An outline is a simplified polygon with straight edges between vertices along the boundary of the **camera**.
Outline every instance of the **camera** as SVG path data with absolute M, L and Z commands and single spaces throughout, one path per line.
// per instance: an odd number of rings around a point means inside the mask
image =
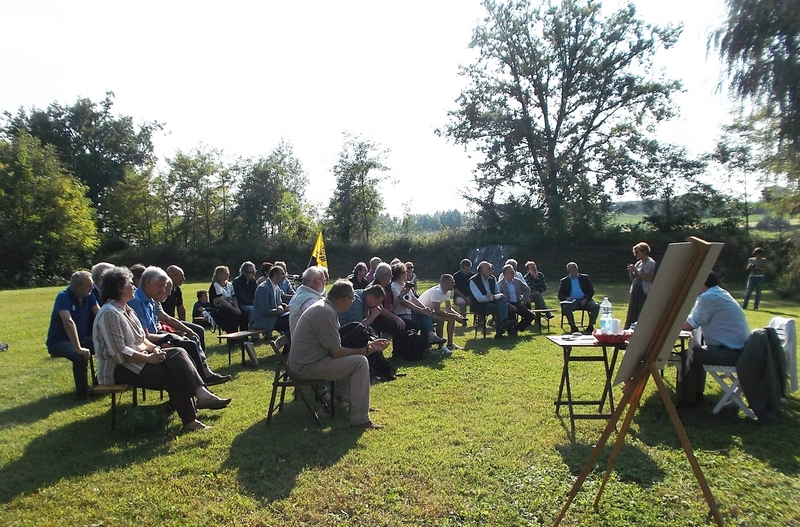
M 405 287 L 411 289 L 415 288 L 415 283 L 411 281 L 406 281 L 405 283 Z

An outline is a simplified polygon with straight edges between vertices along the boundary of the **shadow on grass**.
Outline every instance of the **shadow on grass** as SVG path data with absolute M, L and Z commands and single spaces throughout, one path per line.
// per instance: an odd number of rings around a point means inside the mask
M 355 448 L 362 433 L 383 433 L 379 431 L 367 431 L 350 429 L 345 417 L 338 413 L 332 422 L 329 415 L 320 414 L 324 428 L 316 426 L 307 411 L 299 401 L 287 400 L 284 410 L 273 416 L 271 424 L 267 425 L 264 418 L 237 435 L 230 447 L 229 454 L 222 466 L 236 470 L 239 484 L 257 499 L 270 502 L 288 497 L 295 486 L 297 478 L 301 473 L 331 467 L 340 461 L 351 449 Z
M 6 503 L 23 494 L 31 494 L 55 484 L 62 479 L 84 476 L 100 471 L 105 471 L 137 463 L 144 458 L 150 458 L 165 453 L 172 448 L 164 438 L 165 432 L 154 432 L 144 436 L 134 433 L 129 429 L 110 430 L 110 419 L 107 412 L 89 419 L 77 421 L 48 432 L 30 442 L 21 456 L 0 468 L 0 503 Z
M 83 404 L 74 393 L 70 392 L 42 398 L 36 401 L 13 407 L 0 411 L 0 430 L 34 423 L 46 419 L 51 415 L 58 412 L 70 409 Z
M 783 406 L 781 414 L 776 423 L 764 424 L 748 418 L 732 407 L 725 408 L 716 415 L 711 413 L 720 396 L 706 396 L 706 402 L 695 409 L 679 410 L 678 414 L 693 448 L 710 451 L 725 452 L 734 449 L 740 449 L 786 475 L 800 475 L 800 462 L 795 448 L 788 448 L 788 438 L 795 438 L 800 427 L 800 401 L 795 397 L 790 398 Z M 663 445 L 673 448 L 681 448 L 680 442 L 668 414 L 658 393 L 653 393 L 642 404 L 635 418 L 639 430 L 636 434 L 639 439 L 650 446 Z
M 796 316 L 796 312 L 790 312 L 778 311 L 774 309 L 761 309 L 760 311 L 763 313 L 767 313 L 775 317 L 793 318 Z
M 624 443 L 614 464 L 613 471 L 620 481 L 636 483 L 643 487 L 649 487 L 663 480 L 665 476 L 664 472 L 642 449 Z M 575 443 L 555 447 L 573 476 L 579 476 L 594 447 L 590 445 Z M 600 477 L 604 474 L 612 448 L 612 441 L 616 436 L 612 435 L 609 442 L 604 448 L 593 470 Z

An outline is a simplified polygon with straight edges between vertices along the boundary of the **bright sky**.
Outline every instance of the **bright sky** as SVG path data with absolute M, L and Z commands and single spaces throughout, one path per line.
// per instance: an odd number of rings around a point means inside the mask
M 326 206 L 335 183 L 330 170 L 338 158 L 344 130 L 363 135 L 391 151 L 386 161 L 394 182 L 381 188 L 388 212 L 399 217 L 405 204 L 416 214 L 467 207 L 454 191 L 470 181 L 475 162 L 460 148 L 434 135 L 435 128 L 443 127 L 464 82 L 457 74 L 458 66 L 471 63 L 474 51 L 468 49 L 472 30 L 484 14 L 479 0 L 411 0 L 400 3 L 354 0 L 340 2 L 252 0 L 227 2 L 142 0 L 138 2 L 38 0 L 0 0 L 0 69 L 3 73 L 0 109 L 15 113 L 20 106 L 44 108 L 55 101 L 68 106 L 81 96 L 99 103 L 108 89 L 115 93 L 114 111 L 140 120 L 165 122 L 165 131 L 155 137 L 157 155 L 162 158 L 203 145 L 221 149 L 230 157 L 267 155 L 282 138 L 291 142 L 310 179 L 307 199 Z M 640 18 L 661 25 L 684 22 L 685 30 L 677 47 L 657 57 L 670 77 L 682 80 L 686 91 L 674 99 L 681 105 L 681 117 L 661 131 L 663 139 L 686 145 L 696 154 L 712 149 L 720 123 L 727 122 L 726 92 L 717 93 L 719 62 L 715 54 L 706 57 L 707 34 L 718 26 L 724 12 L 722 0 L 674 0 L 668 3 L 636 0 Z

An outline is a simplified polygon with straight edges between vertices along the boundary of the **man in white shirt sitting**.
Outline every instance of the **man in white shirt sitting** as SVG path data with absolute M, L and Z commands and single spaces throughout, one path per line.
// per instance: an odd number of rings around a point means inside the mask
M 420 302 L 433 310 L 433 321 L 446 325 L 447 337 L 447 343 L 441 347 L 441 353 L 450 354 L 454 349 L 463 349 L 454 343 L 453 339 L 454 333 L 455 322 L 463 322 L 467 319 L 451 307 L 451 295 L 455 285 L 455 281 L 453 276 L 449 274 L 443 274 L 440 278 L 439 285 L 430 288 L 424 292 L 419 298 Z
M 750 330 L 743 310 L 729 292 L 719 286 L 717 275 L 712 271 L 703 286 L 694 306 L 682 329 L 689 331 L 701 328 L 704 345 L 692 347 L 691 356 L 688 351 L 683 353 L 681 374 L 676 389 L 678 400 L 677 407 L 692 407 L 703 400 L 706 376 L 703 364 L 709 364 L 727 366 L 735 366 L 750 335 Z

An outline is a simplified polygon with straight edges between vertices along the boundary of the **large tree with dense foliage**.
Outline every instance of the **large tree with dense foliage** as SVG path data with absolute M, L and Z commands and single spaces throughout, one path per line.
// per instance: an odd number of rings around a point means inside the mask
M 94 222 L 95 213 L 85 195 L 87 188 L 63 167 L 52 147 L 42 145 L 38 139 L 21 130 L 7 140 L 0 140 L 0 248 L 0 286 L 28 285 L 59 281 L 76 269 L 89 266 L 91 256 L 98 245 L 98 237 Z
M 107 191 L 105 200 L 108 210 L 104 219 L 106 239 L 103 249 L 109 252 L 123 250 L 130 246 L 146 246 L 166 242 L 164 217 L 166 210 L 154 191 L 154 179 L 151 170 L 136 171 L 129 168 L 124 178 Z
M 88 195 L 101 213 L 105 210 L 102 201 L 106 191 L 125 178 L 126 170 L 133 168 L 143 168 L 154 162 L 152 134 L 162 126 L 155 122 L 147 122 L 136 126 L 132 117 L 112 114 L 114 92 L 107 92 L 103 101 L 98 104 L 87 98 L 80 98 L 72 106 L 63 106 L 54 101 L 46 110 L 31 108 L 29 112 L 21 108 L 15 117 L 5 111 L 6 124 L 4 132 L 7 136 L 17 134 L 19 130 L 25 130 L 44 144 L 52 145 L 62 163 L 88 187 Z
M 677 82 L 653 77 L 651 69 L 651 57 L 660 46 L 669 47 L 677 41 L 681 29 L 649 26 L 636 17 L 635 9 L 631 4 L 606 17 L 602 14 L 600 4 L 590 0 L 565 0 L 558 4 L 513 0 L 503 2 L 484 0 L 487 16 L 483 24 L 476 28 L 471 46 L 480 51 L 478 60 L 461 71 L 470 83 L 457 100 L 458 108 L 450 113 L 451 123 L 441 132 L 460 144 L 477 148 L 484 156 L 475 173 L 476 190 L 466 197 L 478 205 L 485 221 L 500 221 L 505 213 L 521 217 L 540 209 L 543 227 L 556 233 L 600 225 L 609 200 L 606 188 L 613 187 L 625 191 L 630 181 L 619 160 L 634 156 L 647 127 L 672 115 L 670 95 L 681 86 Z
M 196 247 L 200 245 L 209 245 L 222 239 L 224 228 L 224 212 L 233 208 L 226 202 L 231 185 L 228 171 L 221 159 L 220 150 L 198 147 L 194 151 L 186 153 L 178 149 L 172 158 L 166 159 L 169 166 L 165 188 L 168 193 L 164 202 L 166 217 L 170 218 L 169 227 L 178 242 L 185 247 Z
M 290 143 L 283 141 L 265 158 L 240 160 L 233 170 L 239 174 L 240 183 L 234 211 L 241 235 L 244 239 L 263 238 L 279 235 L 303 240 L 310 235 L 311 213 L 304 201 L 304 194 L 308 181 L 301 163 L 293 154 L 293 149 Z
M 333 236 L 345 242 L 358 241 L 368 241 L 375 222 L 383 208 L 383 201 L 378 187 L 381 181 L 377 173 L 388 169 L 384 164 L 384 160 L 389 151 L 380 149 L 379 145 L 373 141 L 348 133 L 344 133 L 345 140 L 337 162 L 333 169 L 336 180 L 336 187 L 327 209 L 328 221 L 329 225 L 327 231 Z
M 777 139 L 797 154 L 800 150 L 800 0 L 728 0 L 728 17 L 723 26 L 714 34 L 713 41 L 727 67 L 733 92 L 739 97 L 752 103 L 756 113 L 776 121 Z

